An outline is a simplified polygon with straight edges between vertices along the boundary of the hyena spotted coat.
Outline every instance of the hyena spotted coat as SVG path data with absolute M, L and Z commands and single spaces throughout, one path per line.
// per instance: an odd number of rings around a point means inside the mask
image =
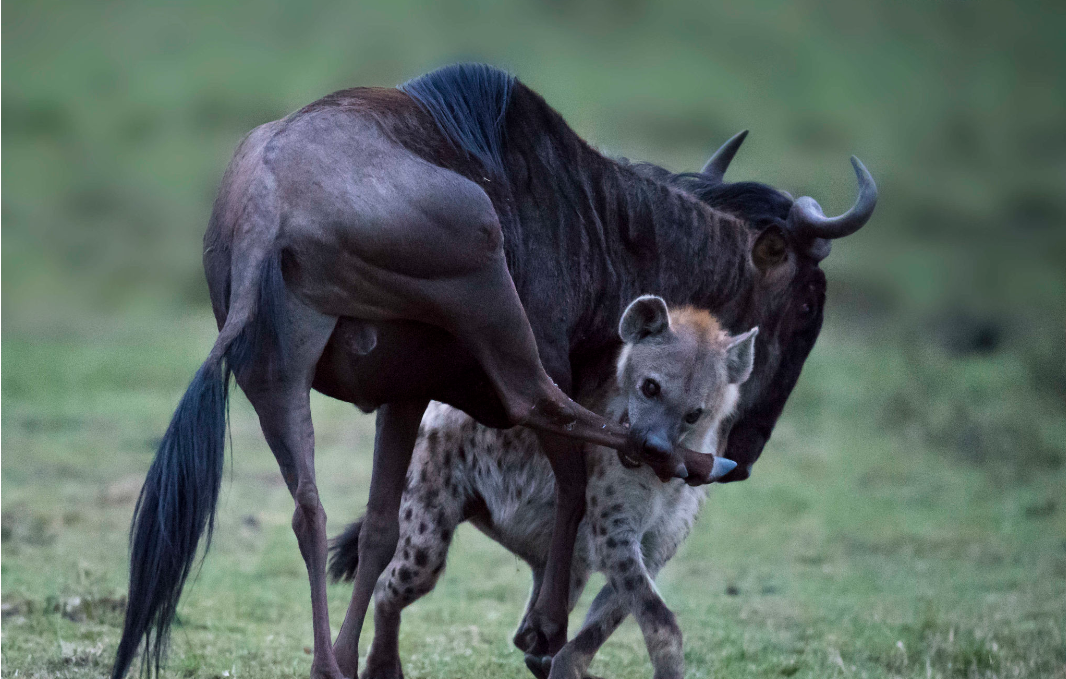
M 379 580 L 375 591 L 375 635 L 367 661 L 367 676 L 401 676 L 397 646 L 401 610 L 431 590 L 445 566 L 446 555 L 456 527 L 467 520 L 531 565 L 534 583 L 529 606 L 537 598 L 551 537 L 555 498 L 554 477 L 532 431 L 520 428 L 503 431 L 483 427 L 459 410 L 435 402 L 424 416 L 400 509 L 400 541 L 392 561 Z M 580 632 L 553 659 L 527 660 L 534 674 L 581 678 L 599 647 L 630 612 L 640 624 L 657 679 L 683 676 L 681 631 L 652 582 L 688 534 L 706 494 L 706 486 L 692 487 L 677 479 L 662 484 L 651 470 L 609 448 L 588 446 L 589 478 L 586 515 L 581 525 L 571 572 L 570 606 L 577 601 L 593 569 L 604 572 L 608 582 L 596 597 Z M 646 295 L 631 303 L 619 324 L 622 344 L 615 375 L 578 398 L 587 406 L 669 448 L 678 442 L 704 452 L 718 452 L 743 383 L 752 371 L 755 329 L 734 338 L 709 313 L 688 307 L 669 311 L 661 298 Z M 330 572 L 337 578 L 353 576 L 357 562 L 358 521 L 336 540 Z

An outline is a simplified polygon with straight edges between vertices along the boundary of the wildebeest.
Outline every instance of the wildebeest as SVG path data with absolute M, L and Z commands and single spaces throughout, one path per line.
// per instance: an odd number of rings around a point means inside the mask
M 431 72 L 396 89 L 358 88 L 337 92 L 249 134 L 239 146 L 223 180 L 204 241 L 204 266 L 220 336 L 180 402 L 142 488 L 131 531 L 130 594 L 113 676 L 123 677 L 143 639 L 145 665 L 158 669 L 178 599 L 205 530 L 210 538 L 222 473 L 229 377 L 233 375 L 253 405 L 296 504 L 293 526 L 310 577 L 314 638 L 313 676 L 336 677 L 356 674 L 358 638 L 375 582 L 396 548 L 400 494 L 421 417 L 430 399 L 450 403 L 492 427 L 523 424 L 536 428 L 557 480 L 556 525 L 542 592 L 530 613 L 526 648 L 541 653 L 557 650 L 565 640 L 568 572 L 577 527 L 584 510 L 585 468 L 577 439 L 629 450 L 663 477 L 689 472 L 691 481 L 711 481 L 723 470 L 698 453 L 681 458 L 649 441 L 629 441 L 625 432 L 565 398 L 611 343 L 624 302 L 645 291 L 715 312 L 729 329 L 760 324 L 759 364 L 742 397 L 742 413 L 725 452 L 746 472 L 766 441 L 818 332 L 825 280 L 817 265 L 832 238 L 849 235 L 868 221 L 877 198 L 873 179 L 853 158 L 861 189 L 855 206 L 841 217 L 826 218 L 809 197 L 794 201 L 769 187 L 732 185 L 739 206 L 753 196 L 775 209 L 750 221 L 712 210 L 698 195 L 604 157 L 586 144 L 541 97 L 502 71 L 479 65 L 458 65 Z M 331 647 L 325 587 L 326 519 L 315 487 L 309 393 L 311 388 L 377 412 L 374 466 L 352 600 L 335 646 Z M 717 154 L 697 181 L 712 186 L 737 143 Z
M 398 649 L 401 610 L 432 590 L 443 569 L 454 530 L 466 519 L 528 563 L 534 575 L 532 606 L 546 565 L 554 505 L 554 481 L 545 457 L 538 453 L 536 437 L 527 429 L 488 429 L 457 409 L 434 402 L 423 419 L 400 508 L 400 544 L 375 589 L 375 631 L 363 677 L 402 677 Z M 599 647 L 630 612 L 641 626 L 656 679 L 680 679 L 684 668 L 680 628 L 654 586 L 653 579 L 685 539 L 706 494 L 706 486 L 693 487 L 677 479 L 661 484 L 647 468 L 629 469 L 616 451 L 594 445 L 585 448 L 589 475 L 587 495 L 588 512 L 580 527 L 571 571 L 570 608 L 575 604 L 594 569 L 608 576 L 579 633 L 546 665 L 527 659 L 536 675 L 581 679 Z M 670 446 L 682 440 L 691 448 L 716 452 L 723 423 L 736 407 L 741 386 L 753 368 L 755 328 L 735 338 L 722 330 L 709 312 L 682 307 L 669 310 L 661 298 L 649 296 L 636 299 L 624 313 L 619 327 L 623 344 L 612 373 L 577 395 L 580 403 L 610 419 L 663 438 Z M 329 570 L 334 577 L 354 577 L 361 525 L 357 521 L 335 542 Z

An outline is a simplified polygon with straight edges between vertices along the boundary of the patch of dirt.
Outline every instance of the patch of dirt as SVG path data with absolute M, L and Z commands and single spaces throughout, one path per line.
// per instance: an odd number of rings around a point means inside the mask
M 89 597 L 73 596 L 59 599 L 52 602 L 51 610 L 74 622 L 97 621 L 123 615 L 125 611 L 127 600 L 126 595 L 116 597 L 105 596 L 99 597 Z
M 5 543 L 12 541 L 34 546 L 48 546 L 54 543 L 56 538 L 59 520 L 55 517 L 44 514 L 31 512 L 24 507 L 16 506 L 4 510 L 0 519 L 0 540 Z
M 125 505 L 134 503 L 138 497 L 145 478 L 143 474 L 128 474 L 121 477 L 104 488 L 101 494 L 101 501 L 105 504 L 115 506 Z
M 0 606 L 0 618 L 6 621 L 10 618 L 27 615 L 32 613 L 34 609 L 33 601 L 26 599 L 16 599 L 3 602 Z
M 97 642 L 94 646 L 89 646 L 72 642 L 60 641 L 61 655 L 64 662 L 69 665 L 81 666 L 91 664 L 102 656 L 104 648 L 102 642 Z

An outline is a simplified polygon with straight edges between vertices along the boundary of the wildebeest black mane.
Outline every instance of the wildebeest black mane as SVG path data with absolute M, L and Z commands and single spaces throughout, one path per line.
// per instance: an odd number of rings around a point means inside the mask
M 482 64 L 461 63 L 447 66 L 408 81 L 398 87 L 421 105 L 432 117 L 448 141 L 461 150 L 474 157 L 497 176 L 503 176 L 502 150 L 504 118 L 516 78 L 507 72 Z
M 751 181 L 731 183 L 716 181 L 704 174 L 696 172 L 674 173 L 660 166 L 647 162 L 632 162 L 625 158 L 617 158 L 618 162 L 627 165 L 639 174 L 674 187 L 689 194 L 719 210 L 741 218 L 753 225 L 763 225 L 774 222 L 781 224 L 786 220 L 793 201 L 788 196 L 768 185 Z
M 402 84 L 401 90 L 416 100 L 458 153 L 449 158 L 421 147 L 412 150 L 477 182 L 490 195 L 503 227 L 509 264 L 524 305 L 553 304 L 552 317 L 565 317 L 573 352 L 595 351 L 616 340 L 615 324 L 621 312 L 620 303 L 643 293 L 660 294 L 673 303 L 715 308 L 741 295 L 747 236 L 728 214 L 714 211 L 688 187 L 640 172 L 593 149 L 539 95 L 506 72 L 484 65 L 451 65 Z M 692 261 L 693 269 L 685 271 L 659 265 L 667 261 Z M 586 262 L 584 270 L 574 271 L 565 262 Z M 401 140 L 415 135 L 395 134 Z
M 484 64 L 462 63 L 447 66 L 405 82 L 397 88 L 416 100 L 432 118 L 449 142 L 459 150 L 476 159 L 487 169 L 501 177 L 504 173 L 505 118 L 517 80 L 511 73 Z M 677 188 L 724 212 L 743 217 L 750 222 L 762 223 L 786 219 L 793 201 L 770 186 L 755 182 L 726 183 L 714 180 L 701 173 L 674 173 L 660 166 L 645 162 L 633 162 L 618 157 L 617 162 L 634 170 L 638 175 Z

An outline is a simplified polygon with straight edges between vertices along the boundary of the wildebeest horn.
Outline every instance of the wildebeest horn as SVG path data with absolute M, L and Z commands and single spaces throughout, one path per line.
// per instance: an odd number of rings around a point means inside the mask
M 712 478 L 716 481 L 720 479 L 737 467 L 737 463 L 735 461 L 722 457 L 715 456 L 712 472 Z
M 748 134 L 748 130 L 743 130 L 724 143 L 712 156 L 707 162 L 701 171 L 702 174 L 707 176 L 713 181 L 717 183 L 723 181 L 725 173 L 739 148 Z
M 851 161 L 856 174 L 859 186 L 859 195 L 854 205 L 845 213 L 836 217 L 826 217 L 818 203 L 811 197 L 801 197 L 796 199 L 789 213 L 788 222 L 789 229 L 795 233 L 818 239 L 830 239 L 841 238 L 852 234 L 861 228 L 870 218 L 875 208 L 878 196 L 877 188 L 873 178 L 863 164 L 853 155 Z

